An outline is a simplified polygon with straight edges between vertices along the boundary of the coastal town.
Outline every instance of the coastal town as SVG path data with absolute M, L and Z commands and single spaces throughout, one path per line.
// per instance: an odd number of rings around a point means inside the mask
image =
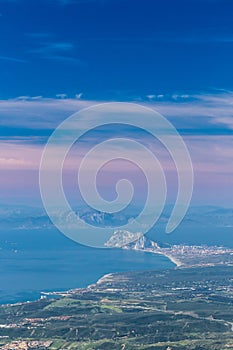
M 206 266 L 225 265 L 233 265 L 233 249 L 229 248 L 221 247 L 217 246 L 197 245 L 178 245 L 160 244 L 148 238 L 140 233 L 133 233 L 126 231 L 115 231 L 113 236 L 106 243 L 106 247 L 113 248 L 130 249 L 147 252 L 151 253 L 158 254 L 165 256 L 169 259 L 178 267 Z
M 108 274 L 102 277 L 95 283 L 84 288 L 79 288 L 61 292 L 42 292 L 40 300 L 33 302 L 10 304 L 0 306 L 0 349 L 5 350 L 26 350 L 67 349 L 71 350 L 80 349 L 140 349 L 147 349 L 148 338 L 155 349 L 187 349 L 185 340 L 188 336 L 193 349 L 233 349 L 233 321 L 232 316 L 233 294 L 232 276 L 233 260 L 233 249 L 215 246 L 197 246 L 160 244 L 138 233 L 117 230 L 106 244 L 107 248 L 134 250 L 165 256 L 174 263 L 174 268 L 162 271 L 149 271 Z M 152 322 L 149 328 L 140 323 L 140 317 L 150 317 Z M 167 327 L 171 327 L 169 339 L 165 336 Z M 189 327 L 195 327 L 195 331 L 191 337 L 189 333 Z M 218 347 L 218 338 L 221 332 L 221 347 Z M 137 321 L 131 319 L 131 315 L 137 315 Z M 212 310 L 219 310 L 216 315 L 212 315 Z M 202 338 L 206 331 L 206 339 Z M 181 330 L 177 333 L 177 326 Z
M 96 283 L 83 290 L 78 289 L 70 291 L 65 294 L 47 297 L 34 302 L 0 305 L 0 349 L 5 350 L 98 350 L 103 349 L 126 350 L 143 350 L 147 349 L 166 350 L 201 350 L 233 350 L 233 297 L 232 266 L 219 265 L 214 266 L 183 268 L 176 268 L 167 270 L 143 271 L 135 271 L 110 274 L 103 277 Z

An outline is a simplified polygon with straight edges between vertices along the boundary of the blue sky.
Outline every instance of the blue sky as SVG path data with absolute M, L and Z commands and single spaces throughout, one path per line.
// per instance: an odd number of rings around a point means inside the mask
M 0 109 L 1 151 L 0 160 L 1 176 L 0 185 L 3 201 L 37 203 L 39 199 L 38 170 L 41 153 L 48 137 L 56 126 L 72 113 L 83 108 L 100 102 L 111 101 L 127 101 L 145 104 L 159 111 L 171 121 L 185 139 L 190 151 L 195 173 L 194 204 L 216 204 L 226 206 L 232 205 L 233 187 L 233 158 L 232 151 L 233 115 L 232 111 L 233 99 L 233 23 L 232 19 L 233 5 L 232 0 L 186 0 L 168 1 L 146 0 L 142 1 L 116 0 L 0 0 Z M 98 133 L 98 140 L 112 133 L 108 130 Z M 161 157 L 166 164 L 167 159 L 161 150 Z M 140 134 L 134 133 L 134 137 L 139 138 Z M 94 140 L 86 139 L 89 145 Z M 175 180 L 170 184 L 175 189 Z
M 232 15 L 233 3 L 229 0 L 180 0 L 176 1 L 168 0 L 159 1 L 155 0 L 136 1 L 108 0 L 45 0 L 0 0 L 1 70 L 0 68 L 1 85 L 0 96 L 4 98 L 26 95 L 40 95 L 51 97 L 57 94 L 67 94 L 71 97 L 81 92 L 89 99 L 130 99 L 152 94 L 158 94 L 205 90 L 223 88 L 232 89 L 233 33 Z

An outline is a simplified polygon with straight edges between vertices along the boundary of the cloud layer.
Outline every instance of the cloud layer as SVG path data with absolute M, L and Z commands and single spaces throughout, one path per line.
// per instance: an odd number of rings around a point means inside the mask
M 141 103 L 162 113 L 174 125 L 184 138 L 192 159 L 197 187 L 195 188 L 196 198 L 206 195 L 219 188 L 224 201 L 232 195 L 233 181 L 232 175 L 233 171 L 233 115 L 232 111 L 233 97 L 233 92 L 222 92 L 215 94 L 210 94 L 179 96 L 161 100 L 161 96 L 146 99 Z M 65 94 L 58 94 L 57 98 L 44 98 L 40 96 L 23 96 L 13 99 L 0 101 L 1 118 L 0 123 L 1 133 L 0 150 L 0 167 L 4 173 L 8 171 L 15 172 L 16 176 L 22 176 L 23 172 L 38 171 L 43 148 L 49 136 L 58 125 L 66 118 L 78 110 L 91 106 L 100 102 L 81 99 L 82 95 L 77 94 L 78 98 L 70 98 Z M 121 129 L 120 133 L 108 127 L 104 127 L 83 139 L 70 153 L 65 164 L 68 172 L 77 170 L 83 155 L 94 145 L 109 137 L 122 135 L 132 137 L 156 153 L 165 171 L 175 175 L 175 167 L 168 153 L 158 142 L 154 142 L 150 136 L 140 131 L 128 129 Z M 132 174 L 132 167 L 124 162 L 114 163 L 106 168 L 103 180 L 106 184 L 109 173 L 127 172 Z M 8 180 L 3 176 L 0 183 L 0 187 L 4 187 Z M 93 159 L 90 169 L 99 161 Z M 176 179 L 171 180 L 175 188 Z M 60 152 L 57 148 L 53 153 Z

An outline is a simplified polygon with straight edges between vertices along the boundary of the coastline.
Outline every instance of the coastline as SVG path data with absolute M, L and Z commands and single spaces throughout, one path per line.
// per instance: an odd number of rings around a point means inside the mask
M 125 266 L 125 269 L 116 269 L 113 265 L 113 269 L 109 268 L 108 271 L 98 274 L 92 281 L 86 281 L 87 283 L 77 284 L 67 288 L 67 287 L 55 288 L 43 289 L 42 288 L 34 291 L 26 290 L 23 291 L 20 296 L 9 295 L 10 297 L 9 299 L 7 294 L 5 299 L 4 294 L 1 301 L 0 305 L 9 305 L 22 304 L 34 302 L 39 300 L 44 297 L 54 297 L 67 294 L 72 290 L 78 290 L 87 289 L 91 285 L 96 284 L 99 280 L 107 275 L 117 273 L 133 271 L 144 270 L 153 270 L 162 269 L 162 270 L 175 268 L 176 263 L 172 261 L 169 257 L 165 260 L 158 258 L 158 261 L 156 258 L 152 260 L 145 257 L 146 258 L 140 258 L 140 264 L 138 265 L 133 263 Z M 137 251 L 142 254 L 149 253 L 153 252 L 140 249 L 135 250 L 133 248 L 131 251 L 136 253 Z M 163 254 L 156 254 L 159 256 L 166 256 Z M 78 279 L 82 278 L 82 276 L 79 276 Z M 121 250 L 120 248 L 116 250 Z
M 73 288 L 69 290 L 60 292 L 56 291 L 50 292 L 41 292 L 41 296 L 64 296 L 75 291 L 82 290 L 86 290 L 94 286 L 99 284 L 104 281 L 106 281 L 110 278 L 115 274 L 119 273 L 119 271 L 117 272 L 110 272 L 103 275 L 95 282 L 90 284 L 85 287 L 81 288 Z M 139 251 L 145 253 L 151 253 L 165 257 L 176 266 L 174 267 L 169 268 L 169 270 L 174 268 L 178 268 L 183 265 L 179 260 L 168 254 L 167 254 L 160 252 L 149 251 L 141 249 L 134 249 L 135 251 Z M 145 269 L 145 271 L 148 271 L 148 269 Z M 127 248 L 123 248 L 124 249 L 129 249 Z M 119 249 L 123 249 L 121 248 L 119 248 Z M 129 271 L 124 271 L 127 272 Z
M 44 296 L 64 296 L 74 291 L 83 290 L 87 290 L 92 287 L 101 283 L 104 281 L 108 281 L 108 279 L 111 279 L 113 275 L 118 273 L 120 272 L 109 272 L 111 273 L 107 273 L 102 276 L 95 282 L 83 288 L 74 288 L 66 291 L 60 292 L 55 291 L 53 292 L 41 292 L 41 295 Z M 168 269 L 178 268 L 184 265 L 183 264 L 183 263 L 174 257 L 168 254 L 161 252 L 157 252 L 148 250 L 138 249 L 133 249 L 144 253 L 151 253 L 162 256 L 166 257 L 167 259 L 175 265 L 175 267 L 172 267 Z M 127 248 L 122 248 L 125 249 L 129 249 Z M 145 270 L 148 271 L 148 270 L 149 269 Z
M 153 251 L 154 250 L 150 250 L 136 249 L 139 251 L 150 253 L 151 253 L 159 255 L 164 256 L 170 260 L 170 262 L 171 262 L 175 265 L 176 265 L 177 268 L 183 266 L 183 263 L 171 255 L 166 253 Z
M 163 256 L 169 259 L 170 261 L 171 262 L 178 268 L 182 266 L 184 266 L 184 264 L 179 260 L 173 256 L 167 253 L 157 251 L 141 249 L 134 249 L 134 250 L 143 252 L 150 253 Z M 127 249 L 129 248 L 125 248 L 123 249 Z
M 171 262 L 175 264 L 177 268 L 182 267 L 180 266 L 184 266 L 184 265 L 181 261 L 174 257 L 168 254 L 164 253 L 156 253 L 154 254 L 159 254 L 164 256 L 168 258 Z

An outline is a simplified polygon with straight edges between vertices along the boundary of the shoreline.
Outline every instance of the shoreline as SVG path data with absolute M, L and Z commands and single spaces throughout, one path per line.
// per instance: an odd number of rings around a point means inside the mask
M 167 258 L 171 262 L 178 268 L 182 266 L 183 267 L 185 266 L 182 262 L 173 256 L 167 253 L 154 251 L 152 250 L 139 249 L 135 249 L 133 250 L 138 251 L 146 253 L 150 253 L 163 256 Z M 125 247 L 124 249 L 126 249 Z
M 97 281 L 85 287 L 81 288 L 73 288 L 69 290 L 60 292 L 56 291 L 52 292 L 41 292 L 42 297 L 43 296 L 64 296 L 67 294 L 72 293 L 72 291 L 85 290 L 87 290 L 92 287 L 96 285 L 97 285 L 103 281 L 108 280 L 108 278 L 115 274 L 119 273 L 123 273 L 121 272 L 109 272 L 100 277 Z M 185 265 L 180 261 L 171 255 L 160 252 L 149 251 L 141 249 L 134 249 L 135 251 L 139 251 L 145 253 L 150 253 L 158 255 L 165 257 L 176 266 L 174 267 L 168 268 L 168 270 L 181 267 Z M 147 270 L 143 270 L 145 271 L 149 271 L 148 268 Z M 124 271 L 126 273 L 130 271 Z M 153 269 L 156 270 L 156 269 L 157 268 Z M 134 270 L 137 271 L 139 270 Z
M 167 258 L 171 262 L 178 268 L 179 267 L 184 266 L 184 264 L 180 261 L 171 255 L 166 253 L 160 252 L 151 251 L 147 250 L 137 249 L 137 251 L 140 251 L 154 254 L 163 256 Z
M 57 291 L 58 290 L 51 291 L 45 292 L 47 291 L 39 291 L 35 292 L 36 295 L 37 293 L 40 297 L 30 300 L 22 301 L 8 302 L 0 303 L 0 306 L 10 306 L 19 305 L 23 304 L 36 302 L 39 301 L 44 298 L 49 298 L 53 296 L 56 297 L 61 296 L 61 297 L 66 295 L 75 290 L 82 290 L 87 289 L 91 286 L 98 284 L 98 282 L 106 277 L 106 278 L 111 275 L 114 274 L 121 273 L 118 271 L 114 272 L 111 272 L 104 274 L 94 282 L 84 287 L 72 288 L 67 290 Z M 141 249 L 135 249 L 135 251 L 137 251 L 145 253 L 151 253 L 162 256 L 166 257 L 166 258 L 175 265 L 165 269 L 172 269 L 176 267 L 182 266 L 181 262 L 180 262 L 171 256 L 159 252 L 149 251 Z M 156 266 L 152 269 L 156 271 Z M 134 272 L 131 270 L 127 270 L 126 273 L 130 271 Z M 143 269 L 146 271 L 149 269 Z M 139 270 L 134 270 L 137 271 Z
M 175 264 L 177 268 L 178 268 L 182 266 L 184 266 L 184 265 L 181 261 L 174 257 L 168 254 L 164 253 L 156 253 L 155 251 L 155 255 L 156 254 L 162 255 L 168 258 L 171 262 Z

